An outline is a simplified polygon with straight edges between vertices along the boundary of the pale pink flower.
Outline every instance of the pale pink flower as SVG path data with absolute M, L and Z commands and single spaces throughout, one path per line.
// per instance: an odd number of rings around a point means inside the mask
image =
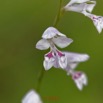
M 64 8 L 65 11 L 72 11 L 82 13 L 83 11 L 87 11 L 87 12 L 91 13 L 93 9 L 96 4 L 96 1 L 90 0 L 71 0 Z
M 45 70 L 47 70 L 51 68 L 54 64 L 55 63 L 59 63 L 59 64 L 61 68 L 65 68 L 67 65 L 67 59 L 64 53 L 63 53 L 55 47 L 57 46 L 61 48 L 64 48 L 68 46 L 69 44 L 73 42 L 73 40 L 69 38 L 67 38 L 64 34 L 60 33 L 57 29 L 53 27 L 48 27 L 50 28 L 47 28 L 44 32 L 42 36 L 43 39 L 39 40 L 36 45 L 36 48 L 42 50 L 44 50 L 50 48 L 50 52 L 46 54 L 45 55 L 44 57 L 45 59 L 43 63 Z
M 103 28 L 103 16 L 98 16 L 90 13 L 84 12 L 83 13 L 84 15 L 88 17 L 92 20 L 94 25 L 99 33 L 101 33 Z
M 85 54 L 74 53 L 70 52 L 62 52 L 66 55 L 67 59 L 67 67 L 63 69 L 67 72 L 67 75 L 71 75 L 73 80 L 74 80 L 75 83 L 78 89 L 81 90 L 84 88 L 82 87 L 87 85 L 87 79 L 86 75 L 82 72 L 80 71 L 76 71 L 74 70 L 80 62 L 84 62 L 88 60 L 89 59 L 89 55 Z M 56 68 L 56 65 L 55 66 Z
M 85 86 L 89 83 L 87 83 L 87 79 L 86 75 L 82 72 L 73 72 L 72 77 L 72 78 L 74 81 L 78 89 L 81 90 L 83 89 L 83 86 Z

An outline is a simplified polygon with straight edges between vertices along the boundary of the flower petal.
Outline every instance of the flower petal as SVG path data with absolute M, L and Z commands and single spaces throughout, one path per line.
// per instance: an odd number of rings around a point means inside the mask
M 103 28 L 103 17 L 102 16 L 98 16 L 91 14 L 91 19 L 92 19 L 95 26 L 98 32 L 101 33 Z
M 76 84 L 79 90 L 82 90 L 84 85 L 87 85 L 87 79 L 86 75 L 82 72 L 75 72 L 72 74 L 72 78 Z
M 98 32 L 101 33 L 102 32 L 102 28 L 101 25 L 100 25 L 95 22 L 93 22 Z
M 56 28 L 52 27 L 48 27 L 44 32 L 42 36 L 42 38 L 46 39 L 50 39 L 54 37 L 55 36 L 59 35 L 60 36 L 65 36 L 65 35 L 58 31 Z
M 72 0 L 67 4 L 68 6 L 73 4 L 74 3 L 83 3 L 91 0 Z
M 82 72 L 81 79 L 82 83 L 85 85 L 89 84 L 87 82 L 87 76 L 83 73 Z
M 53 66 L 56 68 L 60 68 L 60 66 L 58 62 L 58 58 L 56 56 L 55 61 Z
M 48 49 L 50 46 L 50 45 L 47 40 L 43 39 L 42 39 L 38 41 L 36 45 L 36 48 L 42 50 Z
M 67 66 L 67 58 L 64 56 L 63 56 L 59 58 L 59 64 L 62 69 L 65 69 Z
M 78 63 L 79 62 L 73 62 L 75 63 L 71 63 L 67 64 L 69 65 L 71 69 L 75 69 L 77 67 Z
M 90 0 L 91 1 L 87 0 L 73 0 L 73 1 L 66 5 L 64 8 L 66 11 L 72 11 L 82 13 L 84 11 L 90 12 L 91 13 L 93 9 L 96 4 L 96 1 L 92 1 Z
M 42 103 L 42 102 L 38 94 L 33 90 L 32 90 L 28 92 L 24 98 L 23 97 L 22 103 Z
M 52 39 L 53 41 L 58 47 L 63 48 L 67 47 L 67 46 L 73 42 L 73 40 L 69 38 L 63 36 L 61 37 L 54 38 Z
M 78 79 L 74 81 L 78 89 L 81 90 L 83 89 L 83 85 L 81 81 L 81 80 Z
M 85 3 L 79 4 L 75 4 L 77 3 L 73 4 L 69 6 L 65 6 L 65 10 L 68 11 L 81 12 L 83 11 L 86 4 Z
M 96 4 L 96 1 L 91 1 L 91 4 L 87 4 L 86 11 L 88 11 L 90 14 L 92 12 Z
M 49 70 L 54 64 L 55 59 L 54 58 L 50 58 L 50 59 L 47 57 L 45 57 L 45 59 L 43 63 L 45 70 Z
M 101 33 L 103 28 L 103 17 L 102 16 L 98 16 L 90 13 L 85 12 L 81 12 L 86 16 L 89 17 L 93 22 L 93 23 L 95 26 L 98 32 Z
M 68 63 L 75 62 L 83 62 L 89 59 L 89 55 L 85 54 L 74 53 L 68 52 L 64 52 L 67 58 Z
M 98 16 L 94 15 L 94 17 L 97 19 L 94 20 L 92 19 L 95 26 L 98 32 L 101 33 L 103 28 L 103 17 L 102 16 Z

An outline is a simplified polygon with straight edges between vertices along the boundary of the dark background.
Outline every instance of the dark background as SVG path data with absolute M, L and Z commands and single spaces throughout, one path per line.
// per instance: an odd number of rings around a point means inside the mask
M 20 103 L 23 96 L 31 89 L 35 89 L 37 82 L 38 73 L 43 69 L 43 64 L 42 66 L 43 58 L 44 54 L 50 50 L 44 51 L 40 51 L 35 48 L 36 43 L 40 39 L 43 32 L 47 27 L 52 26 L 55 16 L 57 13 L 59 4 L 59 0 L 0 0 L 0 103 Z M 84 63 L 82 63 L 75 69 L 83 71 L 88 75 L 89 85 L 82 90 L 84 91 L 79 91 L 70 77 L 66 75 L 66 72 L 53 68 L 45 73 L 42 83 L 41 87 L 40 94 L 44 102 L 45 103 L 103 103 L 103 32 L 99 35 L 91 20 L 81 14 L 73 12 L 67 12 L 61 20 L 58 26 L 58 29 L 69 37 L 75 41 L 70 46 L 64 49 L 64 50 L 82 53 L 88 53 L 90 56 L 90 60 Z M 93 12 L 95 14 L 99 15 L 103 15 L 103 0 L 97 0 L 97 4 Z M 64 6 L 69 0 L 63 0 Z

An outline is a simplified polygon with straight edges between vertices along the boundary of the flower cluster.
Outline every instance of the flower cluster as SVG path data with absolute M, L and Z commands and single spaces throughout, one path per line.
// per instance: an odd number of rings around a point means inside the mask
M 45 70 L 49 70 L 51 67 L 60 68 L 68 72 L 66 73 L 69 74 L 73 77 L 72 78 L 76 84 L 79 89 L 82 90 L 83 86 L 83 85 L 87 85 L 87 80 L 86 75 L 82 72 L 75 72 L 74 69 L 80 62 L 84 62 L 84 61 L 88 60 L 89 56 L 86 54 L 81 54 L 69 52 L 60 51 L 57 47 L 62 48 L 64 48 L 71 44 L 73 41 L 72 39 L 67 37 L 67 36 L 60 32 L 55 28 L 54 27 L 51 27 L 47 28 L 44 32 L 42 36 L 42 39 L 37 42 L 36 47 L 36 48 L 40 50 L 44 50 L 50 48 L 50 51 L 46 54 L 44 56 L 44 61 L 43 63 Z
M 54 27 L 48 27 L 44 32 L 42 36 L 42 39 L 37 42 L 36 47 L 37 49 L 42 50 L 50 49 L 50 51 L 44 55 L 44 58 L 43 65 L 46 71 L 47 70 L 48 70 L 52 68 L 52 67 L 61 69 L 67 72 L 67 75 L 70 75 L 72 78 L 78 89 L 81 90 L 83 89 L 83 86 L 86 86 L 88 81 L 87 82 L 87 77 L 85 73 L 81 71 L 75 71 L 75 69 L 80 62 L 84 62 L 88 60 L 90 55 L 86 54 L 77 53 L 61 51 L 57 48 L 64 48 L 70 45 L 73 41 L 72 39 L 67 37 L 66 35 L 62 33 Z M 62 8 L 60 8 L 60 10 L 57 16 L 57 19 L 59 18 L 60 19 L 58 16 L 61 16 L 62 12 L 67 11 L 71 11 L 80 13 L 89 18 L 93 21 L 93 23 L 95 26 L 98 32 L 101 33 L 103 28 L 103 17 L 92 14 L 92 12 L 96 4 L 96 1 L 94 0 L 71 0 L 67 5 Z M 31 90 L 31 91 L 27 93 L 25 97 L 22 99 L 22 103 L 42 103 L 42 102 L 38 94 L 33 90 Z M 57 24 L 58 20 L 56 22 L 55 24 Z
M 89 18 L 93 21 L 93 23 L 95 26 L 98 32 L 101 33 L 103 28 L 103 17 L 101 16 L 99 16 L 92 14 L 92 12 L 96 4 L 96 1 L 92 0 L 71 0 L 63 9 L 66 11 L 72 11 L 76 12 L 81 13 Z

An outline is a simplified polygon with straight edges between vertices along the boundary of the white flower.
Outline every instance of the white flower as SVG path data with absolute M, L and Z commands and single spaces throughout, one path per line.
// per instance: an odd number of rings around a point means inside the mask
M 87 54 L 83 54 L 70 52 L 61 52 L 64 53 L 67 59 L 67 67 L 63 69 L 65 69 L 66 70 L 68 75 L 70 74 L 71 70 L 75 69 L 77 65 L 81 62 L 84 62 L 88 60 L 89 59 L 89 55 Z M 54 67 L 59 67 L 61 66 L 57 66 L 60 64 L 55 64 Z
M 72 75 L 72 79 L 73 79 L 78 89 L 81 90 L 83 89 L 84 88 L 82 87 L 87 85 L 87 79 L 86 75 L 82 72 L 74 72 Z
M 65 48 L 66 47 L 72 42 L 73 42 L 73 40 L 69 38 L 65 37 L 67 36 L 65 35 L 60 32 L 55 28 L 54 27 L 50 27 L 48 28 L 44 31 L 44 32 L 42 36 L 43 39 L 39 40 L 37 44 L 36 43 L 36 48 L 42 50 L 48 49 L 49 47 L 54 46 L 54 44 L 61 48 Z
M 67 75 L 71 75 L 72 77 L 72 78 L 76 84 L 76 85 L 80 91 L 81 90 L 82 90 L 84 85 L 87 85 L 87 79 L 86 75 L 82 72 L 75 72 L 74 70 L 76 67 L 80 62 L 84 62 L 88 60 L 89 58 L 90 57 L 86 54 L 82 54 L 69 52 L 63 52 L 67 58 L 67 67 L 63 69 L 66 71 L 67 71 Z M 56 68 L 56 65 L 55 66 Z
M 83 11 L 87 11 L 87 12 L 91 13 L 93 9 L 96 4 L 96 1 L 88 0 L 72 0 L 63 8 L 67 11 L 72 11 L 82 13 Z
M 47 70 L 51 68 L 55 63 L 59 63 L 59 64 L 61 68 L 65 68 L 67 65 L 67 60 L 65 54 L 58 50 L 55 45 L 56 45 L 61 48 L 65 48 L 66 47 L 71 43 L 73 42 L 73 40 L 69 38 L 68 38 L 63 34 L 58 31 L 58 30 L 53 27 L 48 27 L 50 28 L 47 28 L 44 32 L 42 36 L 43 39 L 39 40 L 36 45 L 36 48 L 42 50 L 48 49 L 50 46 L 50 52 L 46 54 L 45 55 L 44 57 L 45 59 L 43 63 L 45 70 Z
M 33 90 L 29 91 L 26 95 L 27 96 L 24 96 L 23 100 L 22 98 L 22 103 L 42 103 L 42 102 L 38 94 Z
M 67 59 L 65 55 L 65 54 L 58 50 L 57 51 L 55 47 L 55 51 L 52 51 L 46 54 L 45 55 L 45 59 L 43 65 L 44 63 L 45 70 L 47 70 L 51 68 L 53 65 L 54 67 L 54 63 L 55 64 L 59 65 L 56 67 L 66 68 L 67 64 Z
M 98 32 L 101 33 L 103 28 L 103 16 L 96 16 L 96 15 L 85 12 L 83 12 L 84 15 L 90 18 L 93 22 L 93 23 L 95 26 Z
M 89 59 L 89 55 L 88 54 L 80 54 L 81 53 L 65 52 L 65 54 L 67 58 L 68 66 L 67 68 L 69 69 L 75 69 L 76 67 L 80 62 L 84 62 L 87 61 Z M 69 68 L 68 67 L 69 67 Z

